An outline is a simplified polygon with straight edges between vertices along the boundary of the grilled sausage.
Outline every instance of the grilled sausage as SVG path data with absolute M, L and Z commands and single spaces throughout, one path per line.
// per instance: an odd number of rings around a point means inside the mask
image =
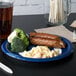
M 61 38 L 55 35 L 44 33 L 42 33 L 30 32 L 30 37 L 37 37 L 44 38 L 55 39 L 59 39 Z
M 64 45 L 63 41 L 54 39 L 43 38 L 37 37 L 30 37 L 30 40 L 32 44 L 38 45 L 42 45 L 54 48 L 65 48 L 65 43 Z

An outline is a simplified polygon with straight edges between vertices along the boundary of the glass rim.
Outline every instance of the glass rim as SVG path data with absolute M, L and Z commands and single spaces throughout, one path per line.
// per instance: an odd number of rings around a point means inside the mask
M 10 3 L 14 3 L 15 0 L 0 0 L 0 2 L 5 2 Z

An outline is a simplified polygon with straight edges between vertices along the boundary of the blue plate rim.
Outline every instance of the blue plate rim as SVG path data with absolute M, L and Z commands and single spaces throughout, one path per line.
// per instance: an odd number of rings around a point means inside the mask
M 50 58 L 31 58 L 23 57 L 17 54 L 10 52 L 9 51 L 6 47 L 8 43 L 8 41 L 7 40 L 3 42 L 3 44 L 1 46 L 2 52 L 4 52 L 4 54 L 8 55 L 10 57 L 20 60 L 25 61 L 38 62 L 43 62 L 54 61 L 59 60 L 68 56 L 73 52 L 73 47 L 71 42 L 67 39 L 63 37 L 61 37 L 69 46 L 68 47 L 69 49 L 63 54 L 56 57 Z

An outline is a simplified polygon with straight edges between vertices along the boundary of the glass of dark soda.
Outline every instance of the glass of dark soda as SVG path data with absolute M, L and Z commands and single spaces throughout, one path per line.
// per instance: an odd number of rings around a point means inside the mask
M 2 42 L 7 39 L 7 38 L 11 32 L 12 24 L 13 10 L 13 4 L 14 0 L 0 0 L 0 46 Z

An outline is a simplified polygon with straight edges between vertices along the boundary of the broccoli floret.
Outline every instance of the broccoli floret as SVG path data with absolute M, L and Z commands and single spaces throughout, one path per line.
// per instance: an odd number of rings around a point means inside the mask
M 21 52 L 25 50 L 26 49 L 26 45 L 24 43 L 20 38 L 16 37 L 12 40 L 11 47 L 11 51 L 14 52 Z
M 23 39 L 23 41 L 27 47 L 29 44 L 29 40 L 27 36 L 24 32 L 23 30 L 16 28 L 17 29 L 13 30 L 17 32 L 17 37 L 19 37 L 22 41 Z
M 11 49 L 13 49 L 11 51 L 15 52 L 19 52 L 23 51 L 28 47 L 29 43 L 29 39 L 26 34 L 26 33 L 23 32 L 23 30 L 16 28 L 8 37 L 8 41 L 11 45 Z

